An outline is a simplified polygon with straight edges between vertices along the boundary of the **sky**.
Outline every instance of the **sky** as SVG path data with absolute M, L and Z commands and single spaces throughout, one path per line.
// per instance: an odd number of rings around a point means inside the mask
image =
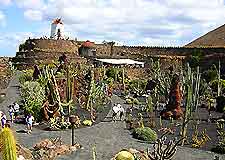
M 71 39 L 86 40 L 90 40 L 99 43 L 106 41 L 114 41 L 119 45 L 164 46 L 182 46 L 188 43 L 211 30 L 216 28 L 225 23 L 225 0 L 0 0 L 0 56 L 15 56 L 19 44 L 24 42 L 28 37 L 35 38 L 46 36 L 50 37 L 50 26 L 53 19 L 61 17 L 65 27 L 65 35 Z

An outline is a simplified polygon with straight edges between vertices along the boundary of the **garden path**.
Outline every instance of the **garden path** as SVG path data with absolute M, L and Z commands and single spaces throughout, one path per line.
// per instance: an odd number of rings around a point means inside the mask
M 57 159 L 62 160 L 92 160 L 92 147 L 96 144 L 97 160 L 109 160 L 119 151 L 124 148 L 128 148 L 145 149 L 148 147 L 152 147 L 153 145 L 144 143 L 132 138 L 129 131 L 125 129 L 126 125 L 125 122 L 118 121 L 114 123 L 111 120 L 112 111 L 110 111 L 104 122 L 99 123 L 93 126 L 84 128 L 76 129 L 75 131 L 76 141 L 82 145 L 84 149 L 69 155 L 62 156 Z M 45 131 L 34 128 L 32 134 L 29 135 L 24 133 L 16 133 L 16 137 L 19 143 L 25 146 L 25 147 L 32 148 L 32 146 L 41 140 L 48 138 L 62 137 L 62 140 L 66 143 L 71 143 L 71 130 L 61 131 Z M 214 153 L 200 150 L 183 147 L 179 147 L 174 159 L 179 160 L 213 160 L 215 155 Z M 0 110 L 7 111 L 7 106 L 11 103 L 15 101 L 19 96 L 19 92 L 18 87 L 19 86 L 18 79 L 18 74 L 13 77 L 6 91 L 6 98 L 4 102 L 0 104 Z M 119 103 L 123 104 L 125 102 L 122 99 L 116 96 L 112 96 L 112 102 Z M 13 128 L 18 131 L 25 129 L 25 126 L 20 124 L 14 124 Z M 225 155 L 220 156 L 220 160 L 225 160 Z M 127 105 L 125 104 L 122 106 L 127 107 Z

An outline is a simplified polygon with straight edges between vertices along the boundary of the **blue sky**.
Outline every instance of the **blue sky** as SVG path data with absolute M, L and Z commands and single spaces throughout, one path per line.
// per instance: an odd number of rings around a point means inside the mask
M 0 56 L 15 56 L 19 44 L 29 37 L 34 37 L 49 36 L 50 32 L 50 25 L 53 18 L 61 17 L 65 25 L 65 35 L 72 39 L 85 40 L 89 39 L 96 42 L 109 41 L 114 40 L 118 44 L 130 45 L 163 46 L 181 46 L 189 42 L 215 28 L 225 23 L 225 7 L 224 0 L 0 0 Z

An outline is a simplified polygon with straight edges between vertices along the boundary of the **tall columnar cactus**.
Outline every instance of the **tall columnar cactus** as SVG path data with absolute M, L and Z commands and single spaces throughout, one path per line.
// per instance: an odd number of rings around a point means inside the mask
M 53 100 L 56 105 L 57 103 L 57 108 L 55 108 L 54 112 L 60 111 L 61 114 L 65 112 L 63 112 L 63 107 L 68 107 L 72 102 L 72 100 L 69 100 L 69 102 L 65 103 L 62 102 L 60 96 L 59 90 L 56 79 L 54 75 L 53 70 L 48 68 L 49 67 L 46 67 L 44 73 L 43 73 L 48 80 L 47 85 L 48 83 L 48 89 L 51 94 L 52 100 Z
M 92 109 L 92 101 L 91 103 L 92 99 L 92 95 L 94 91 L 95 85 L 94 77 L 94 73 L 91 69 L 91 80 L 89 86 L 88 97 L 86 107 L 86 109 Z
M 193 111 L 197 111 L 198 108 L 197 108 L 199 104 L 199 96 L 200 98 L 199 93 L 200 84 L 201 76 L 199 66 L 197 68 L 196 77 L 191 77 L 195 79 L 195 83 L 194 83 L 192 88 L 193 92 Z M 193 80 L 192 81 L 193 83 Z
M 122 80 L 123 88 L 124 92 L 126 87 L 125 86 L 125 70 L 126 69 L 122 68 Z
M 188 71 L 187 70 L 187 75 L 185 80 L 185 84 L 186 94 L 187 95 L 186 99 L 185 110 L 185 114 L 183 119 L 182 130 L 182 137 L 186 138 L 186 134 L 189 120 L 192 115 L 192 111 L 197 112 L 199 100 L 199 90 L 201 77 L 199 69 L 199 67 L 197 67 L 197 69 L 196 76 L 195 76 L 190 67 L 188 63 L 187 65 Z M 184 145 L 184 139 L 182 142 L 182 145 Z
M 67 82 L 66 86 L 67 84 L 66 89 L 66 95 L 67 103 L 68 103 L 73 99 L 74 87 L 74 78 L 72 74 L 71 73 L 70 69 L 71 69 L 69 65 L 68 66 L 66 70 L 66 76 Z M 70 115 L 70 105 L 68 105 L 68 115 Z M 72 82 L 71 80 L 72 78 Z
M 220 59 L 219 61 L 218 70 L 217 74 L 218 74 L 217 78 L 218 76 L 218 87 L 217 96 L 220 96 L 221 90 L 221 81 L 220 76 L 221 78 L 220 72 L 221 68 Z
M 14 136 L 10 128 L 6 127 L 1 131 L 0 136 L 0 152 L 2 152 L 2 156 L 3 160 L 17 160 L 16 145 L 16 141 Z
M 153 106 L 152 97 L 149 95 L 147 98 L 147 102 L 146 111 L 152 113 L 153 111 Z

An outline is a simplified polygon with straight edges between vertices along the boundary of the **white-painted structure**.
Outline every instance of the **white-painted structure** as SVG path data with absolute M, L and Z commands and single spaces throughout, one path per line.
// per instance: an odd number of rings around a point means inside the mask
M 56 39 L 60 39 L 64 38 L 64 26 L 61 20 L 62 19 L 58 19 L 58 18 L 54 20 L 53 21 L 51 25 L 51 33 L 50 38 Z
M 96 60 L 101 62 L 110 64 L 123 65 L 142 65 L 140 66 L 144 67 L 144 62 L 137 61 L 129 59 L 96 59 Z

